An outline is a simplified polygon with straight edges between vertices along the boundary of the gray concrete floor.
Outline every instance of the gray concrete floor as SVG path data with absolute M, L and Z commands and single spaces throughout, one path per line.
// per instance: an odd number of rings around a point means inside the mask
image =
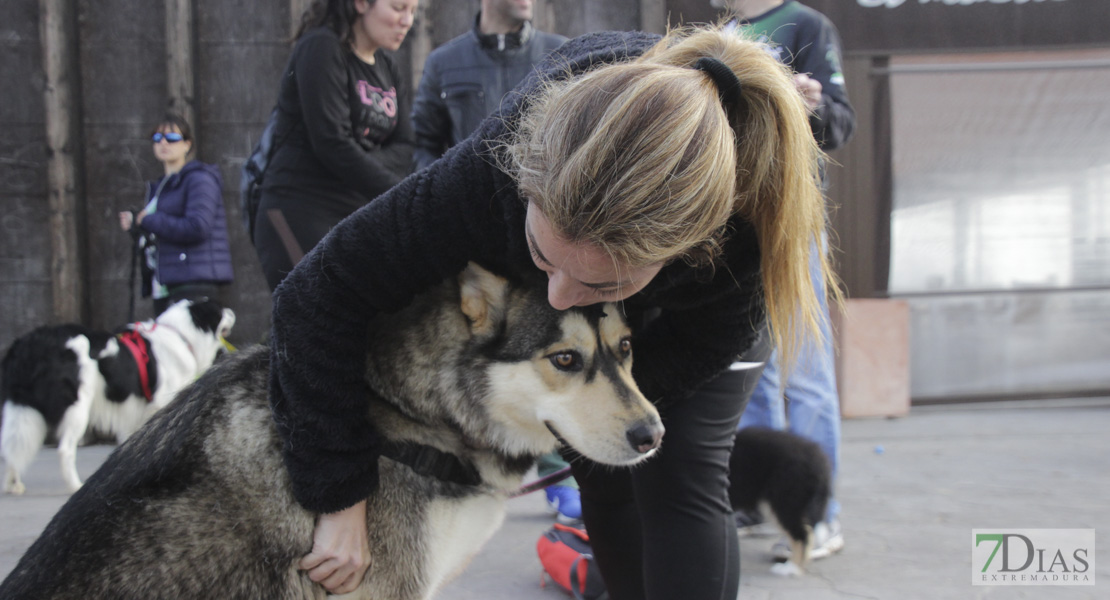
M 771 538 L 743 538 L 741 599 L 764 600 L 880 599 L 921 600 L 980 598 L 1079 599 L 1110 598 L 1110 561 L 1095 562 L 1095 587 L 978 587 L 970 585 L 972 528 L 1095 528 L 1097 540 L 1110 529 L 1110 399 L 964 405 L 915 409 L 905 418 L 845 421 L 843 425 L 842 472 L 838 488 L 846 546 L 842 553 L 813 563 L 804 577 L 786 579 L 769 574 Z M 541 571 L 534 549 L 537 537 L 550 523 L 540 493 L 511 501 L 508 520 L 465 573 L 438 596 L 450 600 L 550 600 L 568 598 L 553 583 L 541 588 Z M 55 451 L 44 448 L 26 479 L 28 493 L 23 497 L 0 496 L 0 576 L 5 576 L 67 497 L 58 470 Z M 79 449 L 79 470 L 86 478 L 112 450 L 109 446 L 96 446 Z

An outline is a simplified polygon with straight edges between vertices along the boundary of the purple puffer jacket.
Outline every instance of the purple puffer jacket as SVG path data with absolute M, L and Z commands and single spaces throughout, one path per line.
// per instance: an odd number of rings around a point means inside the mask
M 140 225 L 141 229 L 156 235 L 158 247 L 158 279 L 162 284 L 170 286 L 197 282 L 226 283 L 234 280 L 222 192 L 222 180 L 217 166 L 193 160 L 187 163 L 181 171 L 170 176 L 161 189 L 155 212 L 144 217 Z M 147 203 L 152 198 L 163 179 L 148 182 Z

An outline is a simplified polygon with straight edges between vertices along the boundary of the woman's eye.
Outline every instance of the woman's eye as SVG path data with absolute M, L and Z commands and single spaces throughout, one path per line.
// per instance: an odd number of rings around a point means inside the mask
M 582 361 L 581 357 L 577 352 L 571 351 L 553 353 L 550 357 L 551 362 L 557 369 L 565 371 L 577 371 L 582 369 Z

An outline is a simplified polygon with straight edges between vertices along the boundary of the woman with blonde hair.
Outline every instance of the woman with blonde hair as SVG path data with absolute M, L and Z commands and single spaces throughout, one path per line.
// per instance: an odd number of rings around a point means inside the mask
M 806 110 L 788 72 L 759 45 L 713 28 L 675 31 L 663 38 L 643 33 L 598 33 L 569 41 L 507 100 L 505 109 L 431 167 L 414 174 L 337 226 L 288 276 L 273 296 L 271 403 L 297 500 L 319 514 L 313 549 L 300 565 L 332 592 L 350 591 L 371 564 L 365 537 L 365 500 L 377 487 L 378 438 L 364 411 L 362 377 L 366 324 L 374 314 L 400 308 L 425 289 L 460 272 L 469 260 L 516 280 L 546 274 L 549 304 L 558 309 L 619 300 L 633 322 L 634 376 L 643 393 L 659 407 L 667 429 L 662 451 L 635 469 L 598 468 L 578 457 L 573 462 L 582 490 L 584 519 L 611 598 L 736 598 L 740 557 L 726 487 L 731 440 L 746 399 L 747 378 L 729 376 L 728 366 L 753 346 L 766 319 L 785 354 L 815 328 L 818 304 L 807 276 L 810 244 L 825 228 L 817 170 L 819 152 L 810 133 Z

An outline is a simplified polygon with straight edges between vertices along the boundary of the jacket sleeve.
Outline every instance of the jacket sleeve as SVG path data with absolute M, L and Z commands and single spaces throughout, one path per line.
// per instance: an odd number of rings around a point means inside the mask
M 379 152 L 366 152 L 358 143 L 352 130 L 348 75 L 345 52 L 335 37 L 321 34 L 310 34 L 302 38 L 296 51 L 293 64 L 303 121 L 312 150 L 322 165 L 349 188 L 363 194 L 369 200 L 381 194 L 400 181 L 402 176 L 389 167 L 388 159 Z
M 805 73 L 822 84 L 822 99 L 815 111 L 811 114 L 810 122 L 815 138 L 822 149 L 828 151 L 838 149 L 849 141 L 854 131 L 855 123 L 855 114 L 848 97 L 842 69 L 841 47 L 838 34 L 832 23 L 822 15 L 821 18 L 803 23 L 799 33 L 802 44 L 794 59 L 793 68 L 796 73 Z
M 415 137 L 415 149 L 413 159 L 413 164 L 415 171 L 426 167 L 443 155 L 449 144 L 450 124 L 446 105 L 441 95 L 442 91 L 438 71 L 438 61 L 433 53 L 425 64 L 424 72 L 413 104 L 412 121 Z
M 185 174 L 182 184 L 183 190 L 183 213 L 179 216 L 164 210 L 159 210 L 144 217 L 140 225 L 142 229 L 155 234 L 161 239 L 180 245 L 195 245 L 209 238 L 217 219 L 217 211 L 223 211 L 220 181 L 212 174 L 200 168 Z
M 396 62 L 386 57 L 389 62 L 389 68 L 398 99 L 397 122 L 395 128 L 381 146 L 371 151 L 371 155 L 378 155 L 383 165 L 396 176 L 398 181 L 412 171 L 412 158 L 415 146 L 411 114 L 412 102 L 412 87 L 404 78 Z

